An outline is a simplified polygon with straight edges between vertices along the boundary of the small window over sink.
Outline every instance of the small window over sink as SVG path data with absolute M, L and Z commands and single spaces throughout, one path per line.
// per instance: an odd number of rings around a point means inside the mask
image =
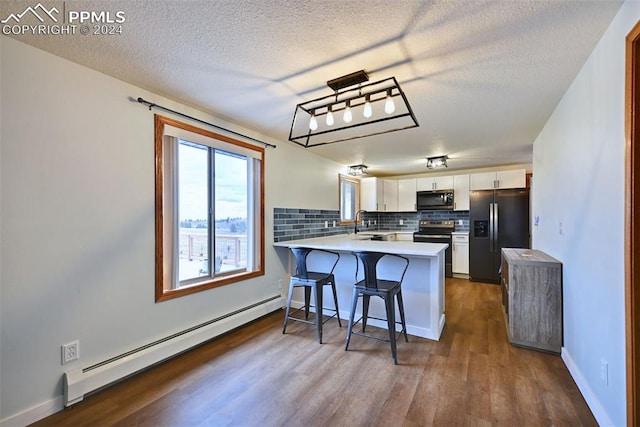
M 353 224 L 355 221 L 355 216 L 360 208 L 360 179 L 351 176 L 340 174 L 339 177 L 339 190 L 340 224 Z

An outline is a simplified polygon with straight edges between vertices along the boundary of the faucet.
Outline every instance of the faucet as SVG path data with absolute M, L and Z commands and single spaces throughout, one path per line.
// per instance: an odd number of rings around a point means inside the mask
M 368 211 L 365 210 L 360 210 L 356 212 L 354 220 L 354 234 L 357 234 L 358 232 L 358 227 L 357 229 L 358 223 L 358 214 L 364 213 Z M 361 218 L 362 220 L 362 215 Z

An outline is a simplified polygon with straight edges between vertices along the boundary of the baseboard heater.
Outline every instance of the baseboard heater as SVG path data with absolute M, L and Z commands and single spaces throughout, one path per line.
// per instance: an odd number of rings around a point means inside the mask
M 184 330 L 85 368 L 80 368 L 64 372 L 64 405 L 69 406 L 81 401 L 85 395 L 181 353 L 191 348 L 281 308 L 282 304 L 282 297 L 277 295 Z

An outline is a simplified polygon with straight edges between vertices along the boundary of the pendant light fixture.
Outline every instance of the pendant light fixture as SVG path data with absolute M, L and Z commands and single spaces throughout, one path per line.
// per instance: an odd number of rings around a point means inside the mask
M 362 70 L 328 81 L 327 84 L 335 93 L 296 105 L 289 136 L 289 140 L 306 148 L 411 128 L 419 126 L 405 94 L 394 76 L 368 84 L 369 75 Z M 342 114 L 342 121 L 336 121 L 334 114 Z

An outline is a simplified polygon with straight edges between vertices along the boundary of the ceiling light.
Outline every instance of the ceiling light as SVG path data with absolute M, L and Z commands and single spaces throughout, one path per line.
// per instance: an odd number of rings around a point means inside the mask
M 346 106 L 344 112 L 343 119 L 345 123 L 351 123 L 353 118 L 350 106 L 350 102 L 348 99 L 346 102 Z
M 296 105 L 290 132 L 289 140 L 306 148 L 411 128 L 419 126 L 414 114 L 403 91 L 394 76 L 368 84 L 369 77 L 365 71 L 361 70 L 326 82 L 335 93 Z M 334 114 L 342 113 L 343 122 L 337 123 L 334 118 Z
M 393 114 L 395 110 L 395 104 L 392 97 L 391 93 L 391 89 L 387 90 L 387 95 L 385 103 L 385 113 L 389 114 Z
M 354 176 L 359 176 L 368 174 L 367 171 L 368 167 L 363 164 L 359 164 L 361 165 L 355 165 L 349 166 L 348 174 Z
M 332 111 L 332 106 L 330 106 L 329 105 L 328 110 L 326 117 L 326 125 L 328 126 L 332 126 L 334 123 L 334 119 Z
M 318 124 L 317 120 L 313 111 L 312 110 L 309 124 L 309 129 L 312 131 L 314 131 L 318 129 Z
M 370 95 L 366 95 L 365 100 L 365 104 L 363 110 L 363 115 L 365 118 L 369 118 L 371 117 L 373 113 L 370 101 Z
M 444 155 L 443 156 L 439 156 L 427 158 L 427 168 L 430 169 L 440 168 L 444 168 L 448 167 L 447 162 L 448 156 Z

